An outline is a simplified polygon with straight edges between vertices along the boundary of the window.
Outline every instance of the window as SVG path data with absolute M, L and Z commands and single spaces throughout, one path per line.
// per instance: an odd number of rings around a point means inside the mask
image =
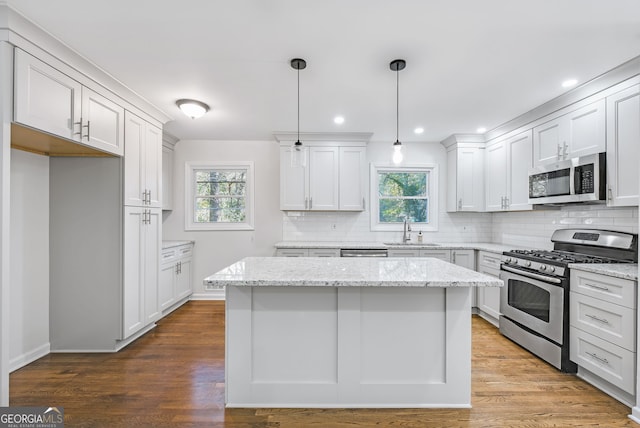
M 253 230 L 253 162 L 213 162 L 203 163 L 187 162 L 185 167 L 186 203 L 185 230 Z
M 381 166 L 371 165 L 371 229 L 379 231 L 394 231 L 401 230 L 405 217 L 413 224 L 414 230 L 431 231 L 437 230 L 437 165 L 427 165 L 400 167 Z

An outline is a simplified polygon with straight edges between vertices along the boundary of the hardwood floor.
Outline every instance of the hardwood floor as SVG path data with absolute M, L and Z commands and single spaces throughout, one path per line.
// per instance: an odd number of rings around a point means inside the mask
M 192 301 L 159 322 L 158 327 L 119 353 L 113 354 L 50 354 L 10 375 L 11 406 L 63 406 L 66 427 L 345 427 L 544 427 L 638 427 L 626 417 L 630 409 L 574 376 L 561 373 L 501 336 L 493 326 L 478 317 L 473 317 L 472 409 L 224 409 L 224 302 Z

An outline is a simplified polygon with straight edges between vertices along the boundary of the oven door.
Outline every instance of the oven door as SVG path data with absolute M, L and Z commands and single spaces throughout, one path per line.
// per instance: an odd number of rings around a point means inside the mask
M 548 283 L 543 275 L 526 272 L 515 272 L 518 270 L 504 265 L 499 276 L 505 283 L 501 296 L 500 309 L 502 314 L 509 319 L 518 323 L 556 343 L 562 345 L 563 339 L 564 289 L 566 280 L 555 278 L 548 278 L 559 283 Z

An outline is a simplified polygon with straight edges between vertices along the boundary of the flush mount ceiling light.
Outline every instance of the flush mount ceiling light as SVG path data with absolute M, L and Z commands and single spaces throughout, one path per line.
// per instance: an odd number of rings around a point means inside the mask
M 398 135 L 399 137 L 399 71 L 403 70 L 406 66 L 406 61 L 401 59 L 395 59 L 390 64 L 390 69 L 396 72 L 396 140 L 393 146 L 394 150 L 392 158 L 394 164 L 398 164 L 402 162 L 403 158 L 402 148 L 402 144 L 399 140 Z
M 210 107 L 206 104 L 202 102 L 196 100 L 190 99 L 181 99 L 176 101 L 176 105 L 182 110 L 182 112 L 193 119 L 196 119 L 202 116 L 209 111 Z
M 305 59 L 293 58 L 290 63 L 293 69 L 297 70 L 297 139 L 291 150 L 291 165 L 294 167 L 302 167 L 306 165 L 306 155 L 305 150 L 300 140 L 300 70 L 307 68 Z

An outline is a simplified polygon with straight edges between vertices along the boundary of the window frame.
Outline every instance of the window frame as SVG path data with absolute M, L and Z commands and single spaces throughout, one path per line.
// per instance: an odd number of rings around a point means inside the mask
M 403 231 L 403 223 L 379 223 L 379 192 L 378 172 L 423 172 L 427 174 L 427 190 L 428 210 L 427 217 L 431 221 L 428 223 L 411 223 L 414 230 L 429 231 L 438 231 L 438 164 L 411 164 L 398 166 L 387 164 L 376 164 L 372 163 L 370 167 L 370 227 L 371 231 Z
M 255 196 L 254 187 L 254 161 L 217 161 L 197 162 L 187 161 L 185 164 L 185 230 L 190 230 L 194 231 L 203 230 L 255 230 L 254 225 L 254 200 Z M 245 222 L 240 222 L 200 223 L 194 221 L 195 211 L 195 200 L 197 196 L 196 192 L 195 171 L 202 170 L 235 170 L 242 169 L 246 170 L 245 195 Z

